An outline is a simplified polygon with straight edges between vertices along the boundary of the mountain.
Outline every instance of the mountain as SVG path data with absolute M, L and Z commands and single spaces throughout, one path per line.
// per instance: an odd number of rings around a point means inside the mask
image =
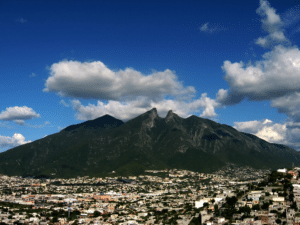
M 159 117 L 155 108 L 125 123 L 108 115 L 76 125 L 72 125 L 56 133 L 30 143 L 16 147 L 0 154 L 0 173 L 10 175 L 20 175 L 24 176 L 35 175 L 42 175 L 58 177 L 95 176 L 104 176 L 113 171 L 118 175 L 141 174 L 146 169 L 159 169 L 172 168 L 185 169 L 202 172 L 211 172 L 219 169 L 229 163 L 233 163 L 239 166 L 250 166 L 254 168 L 268 168 L 275 169 L 281 167 L 291 167 L 293 163 L 300 164 L 300 154 L 287 146 L 269 143 L 253 135 L 240 132 L 230 126 L 217 123 L 207 119 L 200 118 L 194 115 L 185 119 L 170 111 L 165 118 Z

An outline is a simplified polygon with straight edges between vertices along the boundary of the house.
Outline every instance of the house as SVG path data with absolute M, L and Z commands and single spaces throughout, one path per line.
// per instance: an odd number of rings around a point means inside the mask
M 283 173 L 287 173 L 287 169 L 285 168 L 283 169 L 278 169 L 277 172 Z
M 200 208 L 203 207 L 204 203 L 207 203 L 213 199 L 214 198 L 205 198 L 201 199 L 199 201 L 195 201 L 195 206 L 196 208 Z
M 285 198 L 283 197 L 274 197 L 272 198 L 273 202 L 277 202 L 283 204 L 284 206 L 285 202 Z

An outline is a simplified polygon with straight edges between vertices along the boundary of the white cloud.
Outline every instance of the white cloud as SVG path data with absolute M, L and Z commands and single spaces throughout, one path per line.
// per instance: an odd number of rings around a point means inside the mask
M 11 121 L 13 120 L 14 121 L 19 124 L 24 124 L 24 120 L 27 120 L 40 117 L 40 115 L 36 113 L 33 109 L 26 106 L 21 107 L 15 106 L 16 107 L 11 107 L 7 108 L 0 113 L 0 120 Z
M 271 120 L 265 119 L 266 120 L 259 121 L 255 120 L 253 121 L 239 122 L 235 122 L 234 125 L 235 128 L 240 131 L 253 134 L 260 138 L 272 143 L 281 143 L 288 144 L 284 141 L 286 140 L 286 135 L 287 131 L 286 124 L 273 123 Z
M 69 103 L 68 105 L 64 100 L 61 100 L 60 103 L 61 104 L 65 106 L 65 107 L 69 107 Z
M 284 43 L 289 43 L 283 32 L 283 28 L 282 28 L 284 24 L 278 14 L 276 14 L 276 10 L 270 6 L 269 2 L 265 0 L 260 0 L 260 6 L 256 11 L 262 18 L 262 27 L 270 34 L 265 37 L 261 37 L 256 40 L 256 44 L 257 44 L 264 48 L 271 47 L 275 44 Z
M 33 77 L 38 76 L 34 73 L 33 73 L 29 75 L 29 77 Z
M 25 121 L 23 120 L 14 120 L 15 123 L 19 125 L 24 126 L 25 125 Z
M 199 28 L 200 30 L 201 31 L 205 33 L 210 33 L 210 34 L 219 32 L 220 31 L 224 31 L 228 29 L 218 24 L 213 25 L 209 25 L 210 23 L 208 22 L 204 24 Z
M 10 148 L 32 142 L 29 140 L 30 141 L 25 141 L 25 137 L 21 134 L 19 133 L 15 133 L 12 137 L 4 136 L 0 136 L 0 148 L 10 147 Z
M 283 113 L 287 115 L 295 121 L 300 122 L 300 92 L 295 92 L 285 96 L 278 98 L 274 99 L 270 102 L 272 103 L 271 106 L 277 108 L 280 113 Z
M 89 104 L 86 106 L 82 105 L 79 100 L 72 100 L 73 108 L 76 112 L 76 118 L 80 120 L 89 120 L 97 118 L 102 116 L 108 114 L 116 118 L 126 121 L 135 117 L 153 108 L 157 108 L 158 113 L 161 117 L 165 117 L 168 111 L 171 110 L 175 113 L 182 117 L 187 117 L 193 112 L 197 112 L 202 111 L 201 117 L 211 117 L 216 116 L 214 109 L 220 105 L 215 100 L 211 99 L 204 92 L 200 99 L 195 100 L 188 102 L 177 100 L 165 99 L 156 102 L 152 101 L 149 102 L 146 98 L 139 98 L 133 101 L 121 102 L 111 100 L 106 104 L 100 101 L 97 102 L 97 105 Z
M 195 88 L 191 86 L 184 87 L 182 83 L 177 80 L 177 76 L 171 70 L 167 69 L 162 72 L 158 72 L 154 71 L 151 75 L 145 75 L 131 68 L 127 68 L 123 70 L 114 71 L 108 68 L 100 61 L 89 62 L 67 61 L 61 61 L 61 62 L 53 64 L 50 69 L 51 76 L 46 80 L 44 92 L 55 92 L 62 96 L 78 98 L 121 101 L 122 100 L 132 100 L 138 97 L 143 96 L 149 99 L 158 101 L 168 95 L 176 96 L 178 98 L 187 99 L 192 98 L 195 94 Z
M 88 120 L 97 118 L 105 114 L 109 114 L 123 120 L 128 120 L 149 110 L 156 106 L 160 112 L 166 114 L 168 110 L 172 110 L 180 115 L 188 115 L 191 111 L 196 112 L 202 111 L 201 117 L 211 117 L 216 116 L 215 109 L 221 104 L 207 97 L 206 93 L 202 94 L 201 99 L 192 99 L 196 93 L 195 88 L 191 86 L 185 87 L 177 78 L 174 72 L 168 69 L 162 72 L 153 71 L 150 75 L 145 75 L 131 68 L 115 71 L 108 69 L 101 61 L 90 62 L 64 61 L 51 65 L 51 75 L 46 82 L 44 91 L 57 93 L 61 96 L 67 96 L 75 98 L 85 98 L 89 99 L 93 98 L 98 100 L 97 105 L 90 104 L 83 106 L 79 100 L 72 100 L 72 104 L 73 108 L 76 112 L 76 118 L 82 120 Z M 63 99 L 59 103 L 68 107 L 68 105 Z M 104 104 L 105 100 L 109 102 Z M 165 108 L 168 104 L 168 109 Z
M 258 130 L 262 129 L 263 127 L 263 123 L 262 121 L 252 120 L 254 121 L 238 122 L 234 122 L 234 126 L 237 130 L 248 133 L 254 134 L 258 132 Z
M 269 2 L 265 0 L 260 0 L 260 7 L 255 11 L 262 17 L 263 17 L 262 21 L 263 27 L 269 31 L 270 32 L 274 29 L 279 26 L 282 26 L 282 22 L 279 15 L 277 13 L 276 15 L 276 10 L 270 6 Z
M 227 98 L 228 100 L 228 94 L 229 96 L 228 90 L 220 89 L 219 89 L 218 93 L 216 95 L 216 101 L 219 102 L 224 102 Z
M 37 125 L 33 125 L 27 124 L 28 127 L 33 128 L 39 128 L 37 129 L 43 128 L 50 124 L 51 123 L 47 121 L 45 122 L 44 123 L 44 124 Z
M 225 61 L 222 68 L 225 73 L 224 79 L 227 81 L 230 87 L 230 91 L 228 98 L 232 96 L 240 96 L 240 102 L 243 98 L 247 98 L 251 100 L 269 100 L 288 95 L 297 91 L 300 91 L 300 51 L 296 46 L 289 48 L 283 47 L 282 45 L 278 45 L 271 51 L 266 53 L 262 56 L 263 60 L 255 62 L 255 65 L 250 64 L 245 66 L 243 62 L 236 63 L 232 63 L 229 61 Z
M 285 138 L 285 133 L 286 129 L 285 125 L 275 124 L 275 125 L 268 127 L 264 127 L 259 131 L 255 134 L 256 136 L 260 137 L 260 138 L 272 143 L 277 143 L 283 141 Z
M 237 63 L 232 63 L 229 61 L 225 61 L 222 68 L 225 72 L 224 78 L 228 83 L 231 89 L 227 90 L 220 89 L 217 95 L 217 101 L 223 104 L 227 105 L 239 103 L 245 98 L 254 101 L 271 100 L 271 106 L 277 108 L 280 113 L 284 113 L 291 119 L 295 121 L 300 121 L 300 75 L 300 51 L 296 46 L 288 48 L 278 44 L 272 51 L 268 52 L 263 55 L 263 60 L 255 62 L 255 65 L 249 64 L 245 67 L 243 62 Z
M 235 122 L 234 127 L 238 130 L 242 132 L 250 133 L 268 142 L 287 145 L 297 150 L 300 150 L 300 123 L 290 122 L 282 123 L 274 123 L 270 120 L 266 119 L 265 120 L 257 121 L 257 120 L 241 122 Z
M 250 61 L 246 66 L 243 61 L 233 63 L 227 60 L 223 64 L 222 68 L 225 73 L 224 79 L 227 81 L 230 87 L 229 90 L 225 90 L 221 89 L 217 95 L 217 101 L 226 105 L 235 104 L 239 103 L 245 98 L 252 101 L 271 100 L 292 94 L 293 93 L 300 90 L 300 52 L 297 46 L 284 46 L 285 43 L 290 43 L 284 35 L 284 31 L 282 28 L 284 24 L 277 13 L 274 8 L 272 8 L 266 0 L 260 0 L 260 6 L 257 10 L 257 12 L 262 18 L 263 28 L 270 33 L 265 37 L 259 37 L 256 41 L 256 43 L 264 47 L 273 47 L 271 51 L 267 52 L 262 56 L 263 60 L 259 60 L 254 63 Z M 221 90 L 222 92 L 222 99 L 221 96 Z

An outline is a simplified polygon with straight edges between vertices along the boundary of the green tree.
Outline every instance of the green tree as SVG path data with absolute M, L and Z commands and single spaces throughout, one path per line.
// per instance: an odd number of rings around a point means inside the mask
M 226 203 L 232 207 L 234 207 L 238 199 L 234 196 L 232 197 L 226 197 Z
M 195 217 L 190 221 L 189 225 L 201 225 L 201 221 L 199 221 L 199 219 Z
M 58 217 L 56 216 L 54 216 L 51 221 L 53 223 L 58 222 Z
M 269 207 L 269 203 L 262 203 L 264 204 L 260 207 L 263 209 L 268 209 Z
M 256 204 L 252 206 L 252 210 L 260 210 L 260 205 L 258 204 Z
M 96 210 L 95 212 L 94 210 L 94 217 L 98 217 L 102 214 L 100 212 Z
M 216 217 L 218 217 L 220 215 L 219 208 L 217 204 L 215 204 L 214 207 L 214 212 Z

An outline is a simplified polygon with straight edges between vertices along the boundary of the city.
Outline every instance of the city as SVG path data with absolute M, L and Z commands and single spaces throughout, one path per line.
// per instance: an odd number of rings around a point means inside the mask
M 69 179 L 22 178 L 15 176 L 1 176 L 0 216 L 1 224 L 109 224 L 205 224 L 209 225 L 216 224 L 298 224 L 300 220 L 300 214 L 298 210 L 300 203 L 300 181 L 297 176 L 300 168 L 286 169 L 280 169 L 276 171 L 253 169 L 249 167 L 237 167 L 233 164 L 229 164 L 221 170 L 210 174 L 175 169 L 165 170 L 146 170 L 144 175 L 126 177 L 114 176 L 115 172 L 111 172 L 111 177 L 98 178 L 94 177 L 80 177 Z

